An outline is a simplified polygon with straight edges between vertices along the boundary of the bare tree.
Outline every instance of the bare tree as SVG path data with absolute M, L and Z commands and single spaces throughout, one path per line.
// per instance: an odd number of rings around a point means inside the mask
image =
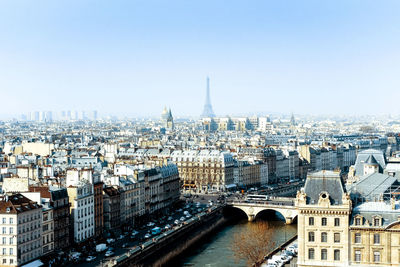
M 242 231 L 234 235 L 234 239 L 232 244 L 232 248 L 234 255 L 236 261 L 246 259 L 248 266 L 260 266 L 263 261 L 265 256 L 275 248 L 275 241 L 273 241 L 273 234 L 274 230 L 268 222 L 257 222 L 255 223 L 251 223 L 246 231 Z

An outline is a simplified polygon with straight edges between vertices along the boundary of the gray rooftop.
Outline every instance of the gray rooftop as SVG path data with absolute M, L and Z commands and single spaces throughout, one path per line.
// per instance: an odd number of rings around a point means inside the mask
M 368 149 L 366 150 L 360 151 L 357 156 L 355 167 L 356 175 L 359 176 L 363 175 L 364 165 L 365 162 L 366 164 L 368 160 L 372 161 L 376 161 L 379 165 L 381 169 L 384 169 L 386 164 L 384 156 L 382 151 L 377 150 L 373 149 Z M 369 157 L 373 155 L 373 159 Z
M 332 205 L 342 205 L 342 198 L 344 191 L 339 172 L 330 171 L 326 171 L 321 171 L 310 173 L 307 177 L 304 189 L 307 196 L 307 204 L 317 204 L 319 199 L 320 192 L 328 192 L 330 199 Z
M 376 173 L 375 173 L 361 177 L 359 181 L 355 183 L 348 187 L 348 191 L 351 192 L 351 196 L 356 196 L 365 200 L 372 201 L 378 201 L 383 195 L 385 193 L 389 191 L 391 186 L 398 184 L 397 178 L 386 174 Z

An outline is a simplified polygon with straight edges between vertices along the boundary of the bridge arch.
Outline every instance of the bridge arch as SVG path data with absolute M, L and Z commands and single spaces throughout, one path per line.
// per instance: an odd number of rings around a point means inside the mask
M 232 202 L 231 207 L 236 208 L 241 210 L 246 214 L 249 221 L 252 221 L 256 219 L 257 215 L 264 211 L 270 210 L 282 215 L 287 225 L 288 224 L 292 224 L 296 217 L 298 212 L 294 206 L 271 205 L 261 205 L 254 203 L 233 203 Z
M 258 211 L 255 215 L 254 219 L 260 218 L 260 216 L 264 214 L 269 212 L 273 212 L 275 213 L 274 216 L 279 218 L 280 216 L 282 220 L 286 221 L 285 215 L 279 210 L 272 208 L 264 208 L 266 209 L 262 209 Z
M 249 214 L 248 215 L 247 210 L 240 207 L 234 206 L 228 206 L 227 208 L 228 212 L 230 210 L 238 213 L 239 217 L 241 215 L 243 215 L 243 217 L 250 221 Z

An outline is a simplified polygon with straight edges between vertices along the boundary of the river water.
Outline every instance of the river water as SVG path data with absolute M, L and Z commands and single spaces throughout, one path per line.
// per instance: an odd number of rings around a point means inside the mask
M 182 258 L 178 259 L 178 266 L 211 267 L 246 267 L 246 260 L 242 259 L 238 263 L 235 259 L 232 247 L 235 234 L 244 233 L 250 230 L 250 224 L 258 223 L 262 223 L 262 220 L 259 221 L 249 222 L 245 219 L 237 221 L 228 225 L 214 235 L 210 237 L 190 251 L 185 253 Z M 275 241 L 275 247 L 283 243 L 288 239 L 294 236 L 297 231 L 297 224 L 287 225 L 282 221 L 274 220 L 276 221 L 268 221 L 270 228 L 272 241 Z

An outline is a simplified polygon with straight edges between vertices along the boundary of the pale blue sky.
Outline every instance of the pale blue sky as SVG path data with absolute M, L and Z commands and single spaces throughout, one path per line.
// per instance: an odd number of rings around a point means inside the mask
M 263 112 L 330 114 L 347 114 L 400 113 L 400 1 L 333 1 L 237 0 L 127 1 L 72 0 L 62 1 L 2 0 L 0 4 L 0 85 L 1 97 L 0 114 L 25 112 L 31 110 L 96 109 L 102 112 L 134 116 L 159 115 L 165 104 L 171 107 L 174 115 L 199 115 L 202 111 L 205 95 L 206 76 L 210 75 L 212 103 L 216 114 Z

